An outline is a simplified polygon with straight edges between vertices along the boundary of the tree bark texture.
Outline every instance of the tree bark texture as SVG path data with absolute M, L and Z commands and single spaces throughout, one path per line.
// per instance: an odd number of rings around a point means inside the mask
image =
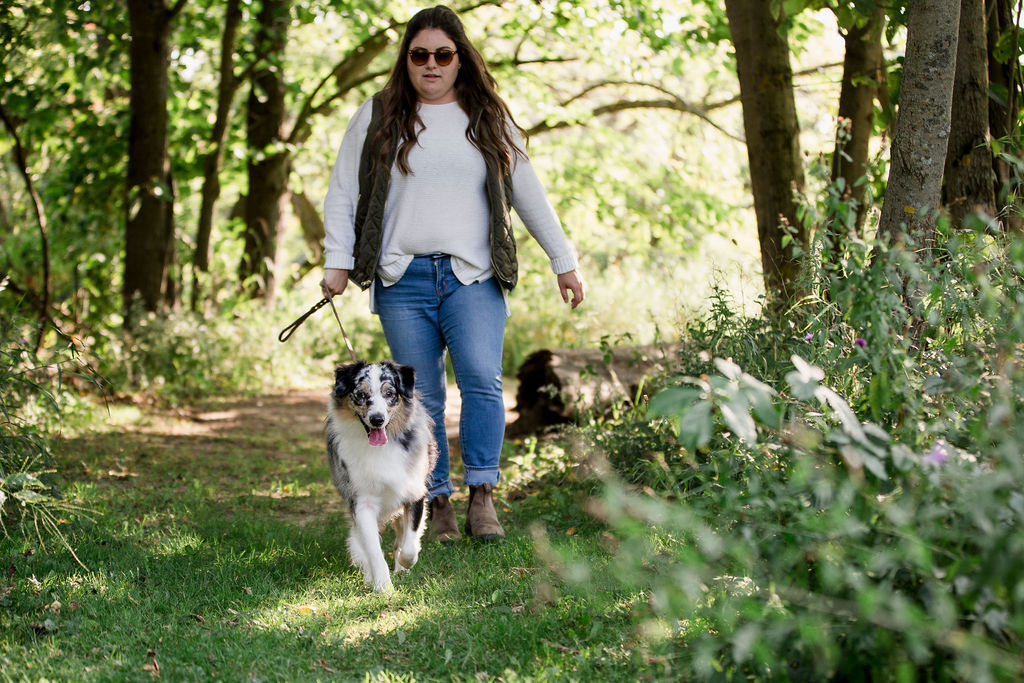
M 807 235 L 797 216 L 794 189 L 802 188 L 804 179 L 788 43 L 783 26 L 772 14 L 772 3 L 762 0 L 726 0 L 725 4 L 736 57 L 753 196 L 757 223 L 765 288 L 771 307 L 777 310 L 796 297 L 801 253 L 806 253 Z M 793 238 L 786 244 L 784 238 L 788 230 Z
M 924 260 L 929 260 L 936 220 L 940 205 L 942 180 L 951 124 L 951 107 L 956 60 L 960 7 L 960 0 L 917 0 L 909 5 L 908 33 L 898 114 L 891 149 L 890 170 L 878 232 L 892 244 L 912 242 Z
M 991 218 L 996 215 L 993 169 L 993 159 L 989 142 L 989 89 L 984 7 L 978 0 L 961 0 L 957 54 L 951 113 L 951 127 L 945 166 L 944 204 L 949 208 L 954 228 L 959 228 L 969 216 L 981 213 Z
M 128 150 L 124 281 L 123 296 L 126 313 L 137 296 L 146 311 L 157 311 L 162 302 L 173 304 L 174 290 L 168 288 L 168 271 L 174 250 L 173 191 L 168 154 L 167 111 L 169 54 L 169 35 L 174 14 L 162 0 L 129 0 L 128 5 L 131 37 L 129 51 L 131 88 Z
M 281 230 L 290 170 L 290 157 L 284 145 L 285 101 L 285 84 L 281 66 L 289 19 L 289 0 L 264 0 L 258 16 L 257 46 L 266 59 L 263 66 L 254 72 L 248 104 L 247 134 L 250 157 L 248 165 L 248 197 L 246 202 L 244 251 L 240 267 L 240 280 L 252 282 L 250 292 L 255 296 L 262 296 L 269 300 L 274 296 L 278 240 Z
M 211 241 L 214 211 L 221 189 L 219 178 L 223 155 L 223 146 L 227 136 L 233 102 L 241 80 L 234 73 L 234 54 L 237 29 L 242 17 L 240 0 L 228 0 L 225 15 L 225 23 L 221 41 L 221 52 L 219 70 L 220 81 L 218 89 L 216 117 L 210 139 L 211 148 L 203 161 L 204 179 L 201 195 L 201 205 L 193 261 L 193 280 L 191 308 L 196 311 L 201 293 L 201 287 L 198 276 L 198 272 L 208 272 L 211 255 Z
M 885 20 L 884 11 L 879 7 L 863 26 L 852 26 L 844 36 L 845 48 L 843 72 L 838 111 L 839 124 L 832 166 L 832 180 L 844 179 L 844 195 L 855 205 L 856 219 L 851 227 L 858 237 L 868 210 L 865 203 L 866 183 L 859 181 L 867 175 L 871 140 L 874 128 L 874 102 L 879 86 L 885 83 L 885 65 L 881 39 Z M 848 235 L 831 230 L 832 245 L 837 247 Z

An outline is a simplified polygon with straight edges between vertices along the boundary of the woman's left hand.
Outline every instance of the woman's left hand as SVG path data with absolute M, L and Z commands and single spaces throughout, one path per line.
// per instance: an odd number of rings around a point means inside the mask
M 570 303 L 569 293 L 572 292 L 571 304 L 571 308 L 574 309 L 585 299 L 584 285 L 583 281 L 577 270 L 557 275 L 559 292 L 564 302 Z

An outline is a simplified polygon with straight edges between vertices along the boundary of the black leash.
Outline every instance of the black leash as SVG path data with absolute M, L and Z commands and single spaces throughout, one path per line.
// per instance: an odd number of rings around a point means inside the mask
M 330 294 L 325 283 L 322 287 L 325 296 L 291 324 L 280 332 L 278 338 L 281 343 L 286 342 L 291 336 L 305 321 L 308 318 L 329 303 L 337 321 L 347 348 L 354 363 L 358 361 L 352 345 L 346 333 Z

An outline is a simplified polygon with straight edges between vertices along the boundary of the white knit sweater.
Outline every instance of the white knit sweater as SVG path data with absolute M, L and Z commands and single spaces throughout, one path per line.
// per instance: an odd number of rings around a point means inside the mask
M 393 167 L 384 216 L 383 242 L 377 273 L 386 287 L 398 281 L 415 255 L 439 252 L 450 254 L 454 274 L 464 285 L 491 278 L 489 238 L 489 210 L 485 190 L 485 164 L 478 150 L 465 138 L 468 118 L 458 103 L 438 105 L 420 104 L 419 113 L 425 127 L 408 157 L 412 174 L 405 175 Z M 371 102 L 362 103 L 347 127 L 332 174 L 324 205 L 325 227 L 325 267 L 349 270 L 354 266 L 355 216 L 359 190 L 358 174 L 361 152 L 371 118 Z M 519 156 L 513 168 L 513 208 L 549 258 L 553 273 L 560 274 L 576 269 L 578 264 L 573 250 L 528 158 Z

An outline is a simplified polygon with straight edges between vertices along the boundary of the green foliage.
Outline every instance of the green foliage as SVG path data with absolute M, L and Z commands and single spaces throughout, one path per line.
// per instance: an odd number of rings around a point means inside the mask
M 0 538 L 22 540 L 33 538 L 45 547 L 46 542 L 55 539 L 75 556 L 61 528 L 67 521 L 64 517 L 84 512 L 75 504 L 65 500 L 55 481 L 51 434 L 61 420 L 61 404 L 65 394 L 65 379 L 78 382 L 95 380 L 79 371 L 80 363 L 75 345 L 61 338 L 63 346 L 43 353 L 47 360 L 31 351 L 23 335 L 34 333 L 11 322 L 5 322 L 0 328 Z
M 615 566 L 622 586 L 643 587 L 649 600 L 638 621 L 649 633 L 660 633 L 655 650 L 682 658 L 699 679 L 763 678 L 800 680 L 832 678 L 1016 680 L 1024 673 L 1021 645 L 1024 634 L 1024 496 L 1024 466 L 1019 455 L 1024 386 L 1019 357 L 1024 331 L 1024 241 L 987 234 L 983 226 L 976 232 L 942 232 L 933 265 L 919 263 L 906 251 L 855 240 L 811 277 L 819 286 L 783 320 L 751 320 L 732 313 L 723 297 L 685 332 L 679 375 L 651 399 L 648 416 L 592 430 L 591 441 L 611 465 L 596 509 L 616 537 Z
M 173 402 L 203 400 L 226 395 L 249 395 L 290 389 L 329 386 L 335 364 L 351 361 L 331 311 L 327 306 L 311 317 L 283 344 L 277 335 L 321 298 L 321 294 L 311 287 L 306 287 L 280 297 L 275 308 L 268 310 L 261 301 L 254 301 L 240 293 L 227 294 L 218 304 L 223 311 L 214 323 L 187 311 L 161 316 L 139 312 L 133 333 L 94 340 L 94 344 L 104 349 L 102 371 L 118 391 Z M 369 316 L 362 298 L 340 298 L 336 304 L 347 333 L 361 358 L 386 358 L 386 345 L 375 319 Z

